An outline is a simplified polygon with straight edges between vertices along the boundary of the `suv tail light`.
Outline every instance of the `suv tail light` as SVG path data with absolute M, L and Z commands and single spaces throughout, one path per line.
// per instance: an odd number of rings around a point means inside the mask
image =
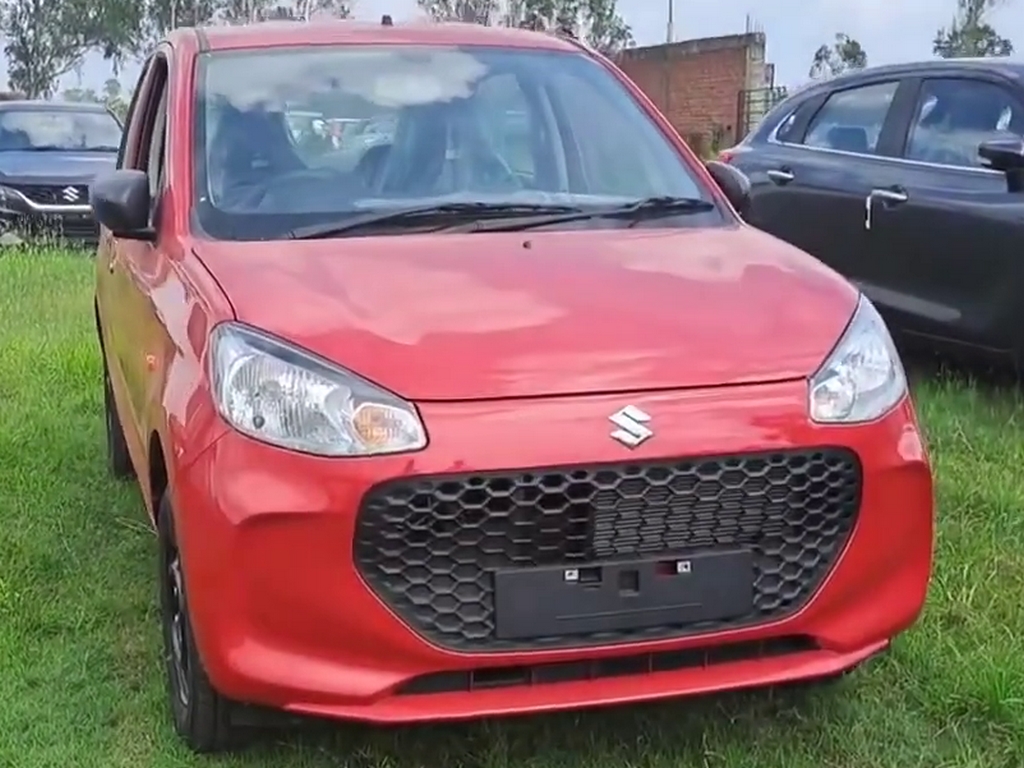
M 728 149 L 722 150 L 719 154 L 717 159 L 721 162 L 726 163 L 731 163 L 731 162 L 735 156 L 736 152 L 735 148 Z

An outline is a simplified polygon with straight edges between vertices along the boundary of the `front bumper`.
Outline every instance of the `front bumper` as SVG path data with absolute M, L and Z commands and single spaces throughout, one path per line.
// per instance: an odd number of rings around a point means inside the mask
M 930 575 L 933 543 L 933 506 L 930 468 L 909 400 L 876 424 L 853 427 L 821 427 L 806 420 L 806 384 L 799 382 L 698 391 L 470 404 L 430 404 L 419 407 L 432 442 L 418 454 L 368 459 L 330 460 L 281 451 L 228 432 L 174 479 L 172 487 L 194 623 L 201 654 L 216 688 L 236 700 L 305 713 L 387 722 L 449 719 L 611 704 L 790 681 L 840 672 L 884 648 L 890 639 L 913 623 L 922 608 Z M 862 478 L 860 511 L 845 546 L 813 597 L 796 611 L 774 621 L 678 636 L 526 650 L 452 650 L 416 631 L 372 591 L 354 564 L 357 512 L 367 490 L 389 479 L 415 475 L 461 474 L 519 467 L 545 467 L 785 450 L 839 445 L 859 457 Z M 656 436 L 631 452 L 609 438 L 609 415 L 629 403 L 650 414 Z
M 87 187 L 79 184 L 68 184 L 63 188 L 74 189 L 78 200 L 73 204 L 59 199 L 59 185 L 22 185 L 0 186 L 0 227 L 6 233 L 10 233 L 20 238 L 51 237 L 77 244 L 94 245 L 98 243 L 99 229 L 87 200 Z M 52 200 L 55 190 L 58 197 Z

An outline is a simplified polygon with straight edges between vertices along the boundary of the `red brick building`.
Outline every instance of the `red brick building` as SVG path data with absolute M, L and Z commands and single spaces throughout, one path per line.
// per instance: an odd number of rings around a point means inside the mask
M 626 73 L 654 102 L 691 146 L 698 152 L 705 153 L 718 146 L 724 148 L 739 140 L 774 103 L 782 91 L 774 87 L 774 66 L 765 62 L 765 36 L 762 31 L 744 34 L 692 40 L 625 50 L 619 58 L 619 64 Z

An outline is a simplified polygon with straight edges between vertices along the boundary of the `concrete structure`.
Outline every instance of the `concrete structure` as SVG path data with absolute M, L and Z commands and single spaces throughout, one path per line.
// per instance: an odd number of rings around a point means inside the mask
M 654 102 L 695 150 L 703 153 L 716 143 L 724 147 L 734 143 L 771 105 L 775 67 L 765 61 L 765 34 L 759 30 L 744 34 L 691 40 L 625 50 L 617 62 L 627 74 Z

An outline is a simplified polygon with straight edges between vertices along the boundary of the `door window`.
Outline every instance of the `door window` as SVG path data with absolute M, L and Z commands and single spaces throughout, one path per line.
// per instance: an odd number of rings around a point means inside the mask
M 987 81 L 965 78 L 955 79 L 929 79 L 923 83 L 905 154 L 908 159 L 924 162 L 965 167 L 984 167 L 978 152 L 979 145 L 990 139 L 1014 135 L 1018 137 L 1024 136 L 1024 109 L 1009 91 L 1001 86 Z
M 803 144 L 812 147 L 865 154 L 875 154 L 880 135 L 898 86 L 898 80 L 839 91 L 829 97 L 810 123 Z

